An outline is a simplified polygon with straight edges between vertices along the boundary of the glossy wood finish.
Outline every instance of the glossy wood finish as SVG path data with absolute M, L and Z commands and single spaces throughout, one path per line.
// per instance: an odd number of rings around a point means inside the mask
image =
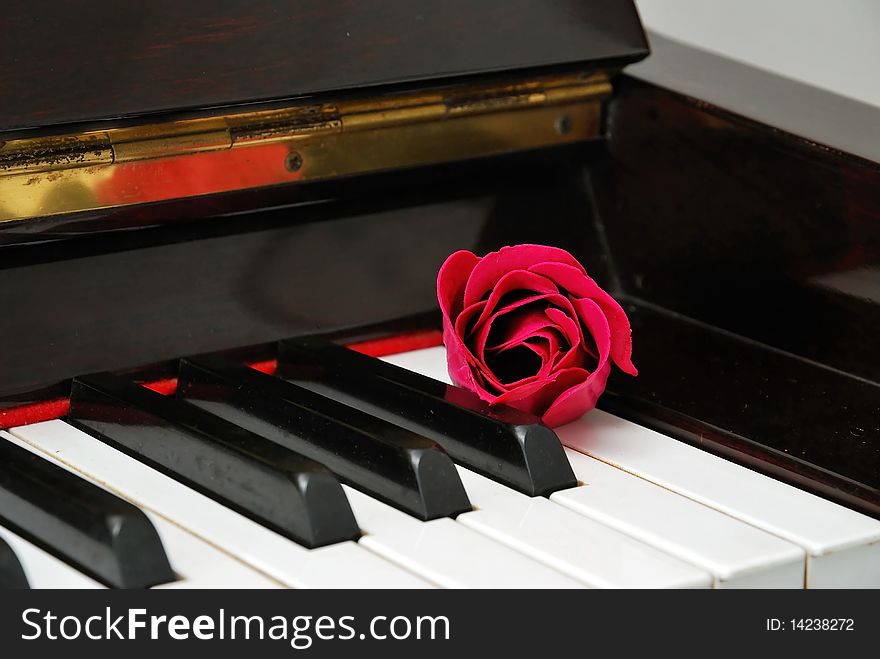
M 406 0 L 233 0 L 224 2 L 158 0 L 145 6 L 102 0 L 79 0 L 44 7 L 17 0 L 4 3 L 4 38 L 0 44 L 0 83 L 5 101 L 0 114 L 0 130 L 246 103 L 348 89 L 450 79 L 484 73 L 553 66 L 619 65 L 645 56 L 648 48 L 634 8 L 630 0 L 481 0 L 447 0 L 442 3 Z
M 194 407 L 156 393 L 120 377 L 105 373 L 77 378 L 73 383 L 69 420 L 73 425 L 234 510 L 309 548 L 356 539 L 360 531 L 339 483 L 333 475 L 320 464 Z
M 15 394 L 85 373 L 129 368 L 176 357 L 273 341 L 304 333 L 331 331 L 398 318 L 435 309 L 435 273 L 449 252 L 463 247 L 485 252 L 513 241 L 569 245 L 573 250 L 592 239 L 582 226 L 583 210 L 589 204 L 579 162 L 580 149 L 531 154 L 350 181 L 312 191 L 315 197 L 275 210 L 136 230 L 86 234 L 61 240 L 58 234 L 31 237 L 37 244 L 0 246 L 0 309 L 7 310 L 0 327 L 0 341 L 16 348 L 5 352 L 0 377 L 0 396 Z M 221 213 L 222 199 L 211 202 L 212 213 Z M 532 222 L 537 213 L 548 216 L 542 224 Z
M 880 385 L 796 357 L 639 302 L 624 303 L 636 337 L 643 337 L 638 352 L 639 379 L 613 378 L 599 407 L 753 467 L 880 518 Z
M 0 333 L 6 346 L 0 394 L 28 400 L 23 392 L 93 370 L 129 368 L 182 355 L 269 342 L 307 333 L 332 332 L 432 311 L 437 267 L 450 252 L 463 247 L 482 253 L 510 243 L 535 242 L 564 246 L 581 259 L 601 284 L 634 305 L 636 379 L 613 380 L 603 406 L 705 447 L 876 516 L 876 469 L 880 411 L 872 393 L 880 381 L 880 170 L 877 165 L 812 145 L 656 87 L 622 77 L 610 102 L 606 143 L 350 180 L 253 197 L 217 198 L 163 209 L 186 223 L 93 235 L 88 217 L 77 227 L 55 225 L 25 236 L 0 235 L 0 304 L 7 311 Z M 136 227 L 159 218 L 162 208 L 146 208 L 120 218 L 120 227 Z M 257 208 L 279 203 L 280 209 L 242 214 L 250 202 Z
M 593 180 L 604 230 L 622 288 L 631 295 L 706 323 L 871 380 L 880 381 L 880 201 L 880 164 L 860 160 L 761 126 L 656 87 L 624 78 L 619 81 L 608 115 L 608 160 L 595 167 Z
M 531 496 L 548 496 L 554 491 L 576 486 L 575 478 L 557 436 L 536 417 L 511 408 L 490 408 L 472 392 L 431 379 L 314 337 L 282 342 L 279 346 L 277 376 L 428 437 L 441 445 L 455 461 Z
M 71 473 L 5 440 L 0 439 L 0 523 L 45 550 L 108 586 L 123 588 L 144 588 L 174 581 L 175 577 L 156 530 L 143 512 L 131 504 Z
M 601 226 L 615 270 L 618 293 L 624 295 L 634 320 L 636 379 L 613 377 L 601 406 L 878 517 L 880 513 L 880 296 L 880 166 L 827 150 L 644 83 L 622 79 L 609 109 L 608 159 L 593 166 L 592 176 Z

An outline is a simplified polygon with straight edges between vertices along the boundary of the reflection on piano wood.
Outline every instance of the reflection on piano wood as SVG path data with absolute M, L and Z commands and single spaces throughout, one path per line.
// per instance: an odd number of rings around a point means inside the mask
M 880 586 L 880 522 L 599 410 L 558 430 L 564 447 L 529 415 L 501 409 L 490 412 L 476 397 L 447 383 L 442 346 L 388 356 L 389 365 L 329 343 L 310 341 L 280 352 L 277 375 L 262 374 L 220 356 L 183 361 L 176 396 L 166 397 L 109 375 L 75 380 L 70 418 L 16 427 L 3 434 L 6 472 L 0 493 L 39 504 L 24 483 L 42 478 L 41 502 L 51 519 L 0 514 L 0 534 L 16 552 L 31 583 L 64 586 L 138 585 L 112 576 L 125 573 L 162 587 L 212 586 L 363 587 L 577 587 L 778 588 Z M 76 530 L 68 527 L 77 509 L 107 515 L 126 506 L 148 536 L 153 524 L 162 544 L 125 553 L 130 544 L 116 538 L 88 537 L 106 550 L 78 556 Z M 352 513 L 361 530 L 352 537 L 316 536 L 302 529 L 338 528 Z M 295 483 L 311 478 L 312 503 L 279 489 L 285 468 Z M 6 560 L 4 581 L 13 581 L 22 568 Z M 336 476 L 303 462 L 311 457 L 326 462 Z M 16 469 L 13 459 L 35 461 L 30 470 Z M 339 478 L 341 500 L 330 487 Z
M 272 109 L 43 137 L 0 141 L 0 223 L 215 194 L 297 182 L 307 182 L 580 142 L 598 137 L 601 102 L 612 90 L 604 73 L 545 77 L 506 85 L 484 85 L 374 99 L 276 107 Z

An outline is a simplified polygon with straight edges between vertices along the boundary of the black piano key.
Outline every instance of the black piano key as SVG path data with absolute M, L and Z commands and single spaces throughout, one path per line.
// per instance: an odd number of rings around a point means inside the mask
M 490 407 L 472 392 L 446 384 L 318 338 L 306 337 L 280 343 L 277 376 L 421 434 L 439 443 L 454 460 L 482 474 L 531 496 L 548 495 L 555 491 L 576 486 L 576 480 L 558 437 L 535 416 L 507 407 Z
M 69 422 L 97 438 L 219 502 L 307 547 L 312 548 L 358 538 L 360 531 L 341 485 L 332 473 L 318 463 L 187 403 L 161 395 L 108 372 L 74 379 Z
M 0 537 L 0 590 L 9 589 L 28 589 L 29 585 L 23 569 L 13 549 Z
M 177 395 L 214 413 L 323 463 L 347 483 L 423 520 L 455 515 L 472 509 L 453 462 L 438 445 L 426 438 L 290 383 L 256 371 L 248 367 L 217 356 L 203 356 L 181 361 Z
M 0 523 L 74 567 L 111 587 L 126 588 L 143 588 L 174 581 L 175 577 L 157 532 L 145 514 L 135 506 L 70 472 L 8 441 L 0 441 Z

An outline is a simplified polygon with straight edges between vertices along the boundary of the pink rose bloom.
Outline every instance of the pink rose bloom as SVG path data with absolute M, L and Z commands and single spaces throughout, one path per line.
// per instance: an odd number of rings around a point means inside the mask
M 625 313 L 618 303 L 593 280 L 573 256 L 560 248 L 528 244 L 502 248 L 481 258 L 468 251 L 457 251 L 446 260 L 438 273 L 437 290 L 441 309 L 449 375 L 455 384 L 473 391 L 490 404 L 504 404 L 539 416 L 544 424 L 553 427 L 575 420 L 593 408 L 605 388 L 612 364 L 634 377 L 638 373 L 631 360 L 631 328 Z

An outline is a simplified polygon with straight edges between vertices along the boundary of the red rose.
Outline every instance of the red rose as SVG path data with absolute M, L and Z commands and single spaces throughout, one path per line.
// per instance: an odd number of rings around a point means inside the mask
M 454 383 L 473 391 L 488 403 L 505 404 L 541 417 L 551 428 L 575 420 L 594 407 L 605 387 L 612 361 L 623 371 L 634 376 L 638 373 L 631 360 L 631 331 L 629 321 L 619 304 L 595 283 L 572 255 L 559 248 L 528 244 L 502 248 L 481 258 L 466 250 L 453 253 L 440 268 L 437 284 L 438 298 L 441 308 L 449 374 Z

